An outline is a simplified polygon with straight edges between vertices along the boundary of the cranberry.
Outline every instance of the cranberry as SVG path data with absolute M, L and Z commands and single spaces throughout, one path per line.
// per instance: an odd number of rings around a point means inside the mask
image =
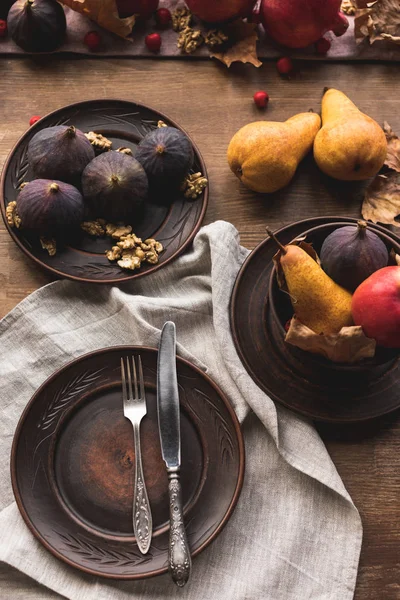
M 166 8 L 159 8 L 155 13 L 155 20 L 157 27 L 161 28 L 162 29 L 167 28 L 172 19 L 171 11 Z
M 161 36 L 157 33 L 153 33 L 148 35 L 145 37 L 145 43 L 148 49 L 152 52 L 157 52 L 161 49 L 162 41 Z
M 267 92 L 263 91 L 259 91 L 254 94 L 253 98 L 255 103 L 258 108 L 266 108 L 267 105 L 269 100 L 269 96 Z
M 6 37 L 7 33 L 7 23 L 5 20 L 1 20 L 0 18 L 0 38 L 5 37 Z
M 29 121 L 29 125 L 31 126 L 33 125 L 41 119 L 41 117 L 36 115 L 37 116 L 32 116 Z
M 277 61 L 276 66 L 279 73 L 284 75 L 288 75 L 293 72 L 294 68 L 292 60 L 288 57 L 282 57 Z
M 90 50 L 95 51 L 100 47 L 101 43 L 101 38 L 100 34 L 96 31 L 89 31 L 84 37 L 84 42 L 85 44 Z

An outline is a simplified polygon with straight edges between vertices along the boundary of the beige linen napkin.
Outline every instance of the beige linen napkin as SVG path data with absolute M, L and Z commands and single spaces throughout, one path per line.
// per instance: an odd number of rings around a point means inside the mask
M 149 276 L 120 288 L 91 286 L 60 280 L 32 294 L 3 319 L 0 325 L 1 412 L 0 427 L 0 559 L 3 563 L 0 572 L 0 598 L 32 600 L 64 597 L 73 600 L 175 599 L 198 600 L 347 600 L 353 598 L 362 534 L 360 518 L 318 434 L 308 421 L 275 404 L 257 387 L 240 362 L 233 344 L 229 323 L 229 300 L 236 275 L 248 251 L 240 247 L 237 231 L 229 223 L 217 222 L 202 229 L 194 241 L 193 248 L 170 265 Z M 194 562 L 192 580 L 183 590 L 176 589 L 167 575 L 140 582 L 113 582 L 86 575 L 65 565 L 43 549 L 26 527 L 13 500 L 9 472 L 9 457 L 13 434 L 21 412 L 34 391 L 51 373 L 75 357 L 95 349 L 120 344 L 142 344 L 157 346 L 162 325 L 169 318 L 176 322 L 180 354 L 198 364 L 218 383 L 230 399 L 242 424 L 246 447 L 246 470 L 244 486 L 237 508 L 223 532 Z

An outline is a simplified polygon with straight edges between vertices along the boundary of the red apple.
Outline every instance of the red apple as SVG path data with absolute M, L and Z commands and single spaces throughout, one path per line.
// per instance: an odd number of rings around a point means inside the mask
M 390 348 L 400 348 L 400 266 L 389 266 L 378 270 L 363 282 L 355 291 L 352 301 L 352 315 L 356 325 L 361 325 L 367 337 L 375 339 L 378 345 Z
M 240 17 L 246 17 L 250 15 L 257 0 L 186 0 L 186 3 L 191 12 L 205 22 L 215 23 L 228 21 Z
M 260 10 L 261 21 L 268 34 L 278 43 L 291 48 L 303 48 L 319 40 L 326 32 L 331 30 L 338 36 L 343 35 L 348 28 L 349 24 L 344 14 L 340 12 L 341 0 L 262 0 Z
M 157 9 L 159 4 L 159 0 L 116 0 L 118 11 L 121 18 L 125 17 L 130 16 L 134 14 L 139 16 L 144 19 L 149 19 L 152 15 Z

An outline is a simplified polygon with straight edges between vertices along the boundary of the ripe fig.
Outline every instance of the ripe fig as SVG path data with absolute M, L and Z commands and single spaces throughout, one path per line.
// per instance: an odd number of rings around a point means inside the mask
M 27 52 L 49 52 L 53 51 L 63 43 L 66 31 L 66 19 L 63 7 L 57 1 L 51 0 L 17 0 L 9 10 L 7 22 L 9 31 L 12 38 L 15 43 Z
M 87 166 L 82 175 L 82 187 L 84 196 L 94 216 L 106 218 L 111 221 L 123 221 L 130 224 L 137 217 L 148 194 L 148 182 L 146 174 L 143 168 L 135 158 L 120 152 L 112 151 L 101 154 L 93 159 Z
M 17 213 L 21 220 L 21 228 L 35 231 L 45 234 L 53 234 L 79 225 L 84 219 L 84 202 L 81 193 L 72 185 L 56 180 L 36 179 L 24 186 L 17 198 Z
M 36 178 L 57 179 L 70 183 L 77 184 L 82 173 L 87 164 L 94 158 L 95 154 L 94 150 L 90 142 L 81 131 L 72 126 L 54 126 L 42 130 L 35 134 L 28 144 L 28 160 Z
M 327 274 L 337 283 L 348 290 L 353 291 L 374 272 L 388 265 L 389 255 L 386 246 L 379 236 L 367 228 L 367 222 L 359 220 L 356 226 L 351 225 L 338 228 L 327 237 L 322 246 L 320 256 L 322 266 Z
M 141 164 L 146 172 L 151 187 L 157 189 L 168 189 L 180 187 L 179 186 L 193 165 L 194 155 L 192 144 L 186 135 L 179 130 L 173 127 L 160 127 L 147 134 L 141 141 L 138 146 L 136 154 L 136 158 Z

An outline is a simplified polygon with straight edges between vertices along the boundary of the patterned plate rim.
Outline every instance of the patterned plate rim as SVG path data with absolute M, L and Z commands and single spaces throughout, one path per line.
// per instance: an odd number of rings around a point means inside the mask
M 186 250 L 193 240 L 200 228 L 207 209 L 209 198 L 209 184 L 205 189 L 203 193 L 202 208 L 196 223 L 186 241 L 166 260 L 143 271 L 127 275 L 124 277 L 96 280 L 65 273 L 45 263 L 33 254 L 29 250 L 17 236 L 7 221 L 4 194 L 6 176 L 15 153 L 19 147 L 35 128 L 40 129 L 40 121 L 57 115 L 66 110 L 77 108 L 93 103 L 119 102 L 153 112 L 160 120 L 164 120 L 184 133 L 189 139 L 201 166 L 202 173 L 208 178 L 205 162 L 199 149 L 186 130 L 179 125 L 167 115 L 155 109 L 148 105 L 119 98 L 98 98 L 69 104 L 55 110 L 43 116 L 41 120 L 29 128 L 24 132 L 11 149 L 4 164 L 0 180 L 0 208 L 4 224 L 9 234 L 13 240 L 24 253 L 40 267 L 59 279 L 67 279 L 80 282 L 96 284 L 121 284 L 147 275 L 156 271 L 169 263 Z
M 30 531 L 51 554 L 75 569 L 102 578 L 116 580 L 137 580 L 150 578 L 167 572 L 169 567 L 163 567 L 144 576 L 140 574 L 134 575 L 125 575 L 101 574 L 87 567 L 75 563 L 51 546 L 33 524 L 24 506 L 23 499 L 18 486 L 17 475 L 17 450 L 23 426 L 32 406 L 49 384 L 59 377 L 62 372 L 89 358 L 112 351 L 121 353 L 141 351 L 153 353 L 159 353 L 155 347 L 123 345 L 124 346 L 112 346 L 92 351 L 70 361 L 58 369 L 41 384 L 26 405 L 20 417 L 14 434 L 11 452 L 10 468 L 12 488 L 19 511 Z M 191 362 L 177 355 L 177 364 L 181 363 L 192 370 L 212 387 L 225 406 L 232 420 L 237 439 L 239 451 L 238 476 L 233 496 L 223 518 L 213 533 L 201 543 L 199 547 L 192 553 L 192 557 L 198 556 L 218 536 L 231 517 L 239 499 L 243 484 L 245 468 L 245 450 L 243 434 L 236 414 L 228 398 L 212 378 Z

